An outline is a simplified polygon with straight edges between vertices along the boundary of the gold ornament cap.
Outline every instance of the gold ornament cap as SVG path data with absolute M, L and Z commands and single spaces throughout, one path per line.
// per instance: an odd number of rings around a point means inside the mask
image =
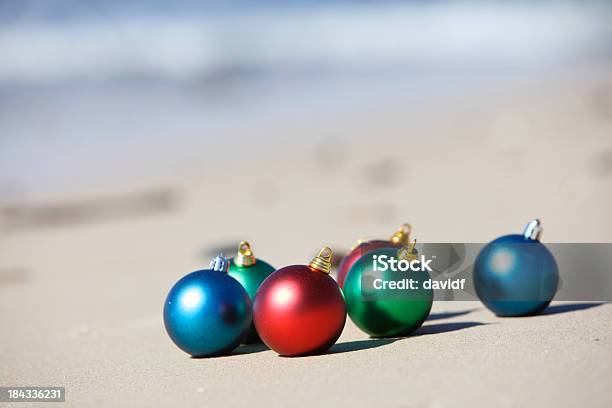
M 309 267 L 314 270 L 327 274 L 329 274 L 332 266 L 331 262 L 333 254 L 332 250 L 327 246 L 322 248 L 317 256 L 310 262 Z
M 405 223 L 393 234 L 389 240 L 394 244 L 409 245 L 411 238 L 412 227 L 409 223 Z
M 416 245 L 417 240 L 415 239 L 408 245 L 403 246 L 397 251 L 397 256 L 399 260 L 405 260 L 409 261 L 416 260 L 418 257 L 418 252 L 415 247 Z
M 241 241 L 238 247 L 238 251 L 235 256 L 233 262 L 238 266 L 246 267 L 254 265 L 256 263 L 256 259 L 252 251 L 250 244 L 246 241 Z

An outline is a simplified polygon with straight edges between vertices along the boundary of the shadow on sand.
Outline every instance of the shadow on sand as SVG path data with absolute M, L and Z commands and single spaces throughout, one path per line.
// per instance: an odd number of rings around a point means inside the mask
M 262 342 L 257 342 L 253 343 L 245 344 L 239 346 L 238 348 L 233 351 L 234 356 L 235 355 L 248 354 L 257 353 L 265 351 L 267 351 L 270 349 Z
M 409 338 L 423 335 L 438 334 L 460 330 L 482 325 L 486 325 L 486 323 L 474 322 L 459 322 L 455 323 L 430 324 L 421 327 L 408 337 L 384 338 L 372 338 L 365 340 L 350 341 L 334 345 L 328 352 L 328 354 L 334 354 L 364 350 L 385 346 L 395 342 L 405 340 Z
M 400 337 L 396 338 L 372 338 L 364 340 L 349 341 L 342 343 L 338 343 L 331 347 L 327 354 L 336 354 L 364 350 L 381 347 L 392 343 L 406 339 L 408 337 Z
M 248 354 L 257 353 L 269 350 L 269 348 L 263 343 L 260 342 L 258 343 L 242 344 L 232 351 L 230 352 L 222 352 L 218 354 L 206 356 L 191 356 L 190 359 L 209 359 L 226 358 L 239 355 L 244 355 Z
M 565 313 L 577 311 L 584 310 L 600 306 L 608 302 L 591 302 L 589 303 L 582 303 L 564 304 L 554 305 L 550 306 L 542 312 L 542 315 L 549 315 Z
M 427 321 L 434 320 L 439 320 L 443 319 L 452 318 L 465 315 L 475 311 L 477 310 L 475 307 L 474 309 L 470 309 L 456 312 L 451 312 L 433 313 L 428 316 Z
M 416 336 L 425 335 L 438 334 L 456 331 L 478 326 L 487 325 L 488 323 L 477 322 L 473 321 L 466 322 L 442 323 L 425 325 L 416 330 L 414 334 Z

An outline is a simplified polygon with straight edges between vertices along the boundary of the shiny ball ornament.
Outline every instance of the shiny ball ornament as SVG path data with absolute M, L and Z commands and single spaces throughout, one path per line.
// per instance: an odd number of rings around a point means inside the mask
M 506 235 L 496 239 L 485 246 L 478 255 L 474 267 L 474 285 L 478 296 L 485 306 L 498 316 L 524 316 L 538 314 L 546 308 L 554 296 L 557 290 L 559 278 L 557 265 L 553 255 L 539 240 L 542 230 L 539 220 L 534 220 L 527 224 L 523 234 Z
M 338 268 L 337 279 L 339 286 L 343 289 L 346 277 L 351 268 L 359 258 L 371 251 L 379 248 L 390 247 L 400 248 L 410 243 L 410 236 L 412 229 L 411 224 L 404 224 L 387 240 L 373 240 L 362 242 L 360 242 L 347 253 L 342 259 Z
M 230 261 L 228 274 L 238 281 L 243 286 L 252 302 L 254 303 L 255 295 L 261 284 L 275 269 L 274 267 L 260 259 L 256 259 L 249 243 L 243 240 L 239 245 L 238 252 Z M 258 342 L 260 340 L 253 323 L 245 340 L 246 343 Z
M 346 306 L 341 292 L 336 282 L 330 277 L 332 250 L 326 246 L 309 265 L 294 265 L 281 268 L 268 277 L 259 288 L 254 305 L 254 320 L 257 331 L 265 344 L 283 356 L 299 356 L 323 353 L 336 342 L 342 332 L 346 319 Z
M 238 346 L 246 336 L 251 325 L 252 317 L 252 306 L 248 294 L 238 281 L 228 275 L 228 262 L 221 253 L 211 263 L 210 268 L 193 272 L 180 279 L 172 288 L 167 296 L 163 311 L 165 328 L 172 341 L 182 350 L 195 357 L 204 357 L 227 354 Z
M 389 247 L 376 249 L 361 257 L 351 268 L 347 276 L 343 290 L 346 301 L 348 314 L 352 321 L 363 331 L 373 337 L 395 337 L 406 336 L 418 329 L 427 318 L 430 312 L 433 302 L 433 290 L 423 288 L 423 283 L 430 278 L 428 271 L 394 271 L 389 268 L 385 271 L 375 270 L 374 265 L 374 256 L 379 257 L 385 255 L 398 261 L 404 260 L 409 261 L 416 260 L 418 256 L 414 242 L 408 246 L 398 249 L 394 247 Z M 415 283 L 414 289 L 391 289 L 374 283 L 378 278 L 388 282 L 392 281 L 399 282 L 405 279 L 413 279 Z

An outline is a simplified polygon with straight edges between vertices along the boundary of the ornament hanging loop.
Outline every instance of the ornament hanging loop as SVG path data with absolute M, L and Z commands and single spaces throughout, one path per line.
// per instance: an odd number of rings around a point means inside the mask
M 527 224 L 524 230 L 523 235 L 526 239 L 532 240 L 536 240 L 536 241 L 540 239 L 543 232 L 543 228 L 541 227 L 541 223 L 539 219 L 534 219 Z
M 409 261 L 416 260 L 418 257 L 418 253 L 415 247 L 416 245 L 417 240 L 415 239 L 408 245 L 403 246 L 398 250 L 397 254 L 398 260 L 405 260 Z
M 210 269 L 214 271 L 224 272 L 228 272 L 229 266 L 229 264 L 224 254 L 223 253 L 219 253 L 215 258 L 211 260 L 209 268 Z
M 408 245 L 410 244 L 412 229 L 412 225 L 405 223 L 391 236 L 390 241 L 395 244 Z
M 310 262 L 309 267 L 314 270 L 327 274 L 329 274 L 331 270 L 331 262 L 333 253 L 331 249 L 327 247 L 322 248 L 318 255 Z
M 243 241 L 239 243 L 237 255 L 234 258 L 234 263 L 238 266 L 242 266 L 244 267 L 253 265 L 257 262 L 250 245 L 247 241 Z

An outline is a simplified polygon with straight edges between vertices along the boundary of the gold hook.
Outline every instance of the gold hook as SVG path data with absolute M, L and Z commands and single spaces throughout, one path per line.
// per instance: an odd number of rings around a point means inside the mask
M 412 227 L 409 223 L 405 223 L 391 236 L 390 241 L 395 244 L 408 245 L 410 242 Z
M 314 270 L 327 274 L 329 274 L 331 270 L 331 262 L 333 254 L 332 250 L 327 246 L 322 248 L 318 255 L 310 262 L 309 267 Z
M 238 251 L 234 259 L 234 263 L 238 266 L 242 266 L 244 267 L 253 265 L 256 263 L 256 259 L 252 251 L 250 244 L 246 241 L 241 241 L 238 247 Z
M 397 255 L 398 259 L 401 260 L 409 260 L 407 261 L 416 260 L 418 257 L 418 253 L 415 248 L 417 240 L 415 238 L 409 245 L 403 246 L 398 250 Z

